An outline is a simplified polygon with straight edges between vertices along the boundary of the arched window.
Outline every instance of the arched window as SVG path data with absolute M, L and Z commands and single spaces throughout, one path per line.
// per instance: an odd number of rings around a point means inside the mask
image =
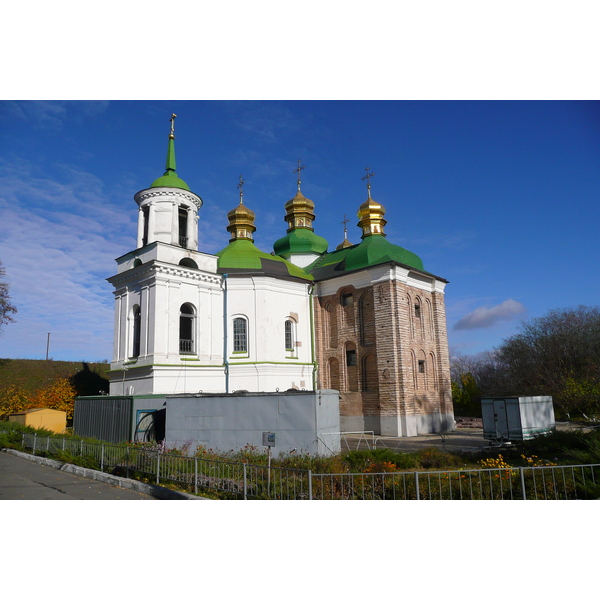
M 195 352 L 195 309 L 191 304 L 186 303 L 181 306 L 180 313 L 179 345 L 180 353 L 184 353 L 187 354 Z
M 141 333 L 141 310 L 139 305 L 134 305 L 132 313 L 132 348 L 131 357 L 135 358 L 139 357 L 140 353 Z
M 424 330 L 425 332 L 424 323 L 425 317 L 424 317 L 421 298 L 417 296 L 414 302 L 414 308 L 415 328 L 418 333 L 418 338 L 423 339 L 424 337 Z
M 354 302 L 354 298 L 353 293 L 351 289 L 346 289 L 341 291 L 340 298 L 340 303 L 343 308 L 342 312 L 344 324 L 351 327 L 354 327 L 355 317 Z
M 357 356 L 356 345 L 352 342 L 347 343 L 345 348 L 346 360 L 346 387 L 348 391 L 358 391 L 358 375 Z
M 198 265 L 195 261 L 187 257 L 180 260 L 179 265 L 182 266 L 195 269 L 198 269 Z
M 179 207 L 178 214 L 179 232 L 179 245 L 183 248 L 188 248 L 187 227 L 188 229 L 188 210 L 183 207 Z
M 142 245 L 144 246 L 148 244 L 149 234 L 149 214 L 150 209 L 148 205 L 143 207 L 142 208 L 143 226 L 143 230 Z
M 239 352 L 248 353 L 248 342 L 247 319 L 240 317 L 238 317 L 233 320 L 233 352 Z
M 294 333 L 295 326 L 295 322 L 289 318 L 285 322 L 285 350 L 292 353 L 295 349 L 295 331 Z

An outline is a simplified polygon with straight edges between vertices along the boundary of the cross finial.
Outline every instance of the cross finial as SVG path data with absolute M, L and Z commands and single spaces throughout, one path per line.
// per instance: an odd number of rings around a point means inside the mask
M 370 178 L 374 176 L 375 175 L 374 171 L 373 173 L 369 173 L 370 168 L 368 167 L 365 169 L 367 173 L 363 178 L 360 178 L 364 181 L 365 179 L 367 182 L 368 198 L 371 198 L 371 191 Z
M 346 225 L 349 221 L 346 215 L 344 215 L 344 220 L 341 222 L 344 226 L 344 240 L 347 240 L 347 227 Z
M 306 166 L 301 166 L 301 161 L 302 160 L 298 159 L 298 166 L 293 172 L 297 173 L 297 178 L 298 192 L 300 192 L 301 179 L 300 178 L 300 171 L 304 169 L 305 167 Z
M 170 139 L 174 139 L 174 125 L 175 119 L 177 116 L 177 115 L 173 113 L 170 119 L 171 124 L 171 128 L 169 137 Z
M 237 186 L 239 188 L 240 192 L 240 204 L 243 204 L 243 185 L 245 182 L 243 179 L 242 175 L 240 174 L 239 178 L 239 182 Z

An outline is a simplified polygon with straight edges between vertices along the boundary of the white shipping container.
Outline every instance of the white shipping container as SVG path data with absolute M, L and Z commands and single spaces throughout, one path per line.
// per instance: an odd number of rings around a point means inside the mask
M 555 428 L 555 421 L 552 400 L 552 396 L 529 396 L 525 397 L 482 398 L 481 403 L 484 439 L 488 439 L 500 442 L 518 440 L 526 440 L 551 431 Z

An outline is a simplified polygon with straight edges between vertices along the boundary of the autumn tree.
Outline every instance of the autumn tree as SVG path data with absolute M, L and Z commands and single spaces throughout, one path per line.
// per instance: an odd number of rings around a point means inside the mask
M 58 378 L 49 385 L 39 390 L 30 400 L 29 408 L 50 408 L 56 410 L 65 411 L 67 414 L 67 420 L 72 420 L 74 411 L 74 403 L 76 391 L 68 378 Z
M 5 279 L 5 269 L 0 260 L 0 332 L 3 325 L 15 321 L 11 314 L 15 314 L 17 310 L 11 302 L 9 294 L 9 286 Z
M 522 323 L 519 333 L 504 340 L 494 351 L 471 357 L 455 357 L 452 362 L 451 375 L 458 400 L 464 399 L 462 378 L 467 374 L 471 375 L 482 397 L 500 395 L 520 396 L 535 395 L 551 395 L 560 418 L 579 416 L 589 417 L 600 414 L 600 308 L 581 306 L 577 308 L 552 310 L 544 316 Z
M 21 412 L 28 409 L 30 404 L 30 399 L 27 393 L 18 386 L 13 383 L 0 391 L 0 420 L 6 420 L 10 414 L 17 412 Z
M 546 315 L 523 324 L 520 333 L 504 341 L 497 350 L 498 356 L 510 378 L 513 389 L 520 391 L 520 395 L 551 395 L 569 418 L 571 412 L 577 413 L 600 412 L 597 389 L 600 383 L 600 308 L 581 306 L 577 308 L 552 310 Z

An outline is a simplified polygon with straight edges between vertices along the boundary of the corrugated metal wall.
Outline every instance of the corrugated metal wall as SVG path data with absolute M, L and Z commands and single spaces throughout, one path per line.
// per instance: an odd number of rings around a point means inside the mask
M 132 426 L 133 397 L 99 397 L 82 397 L 75 400 L 73 427 L 75 434 L 87 437 L 91 437 L 108 442 L 117 443 L 130 440 L 130 434 Z

